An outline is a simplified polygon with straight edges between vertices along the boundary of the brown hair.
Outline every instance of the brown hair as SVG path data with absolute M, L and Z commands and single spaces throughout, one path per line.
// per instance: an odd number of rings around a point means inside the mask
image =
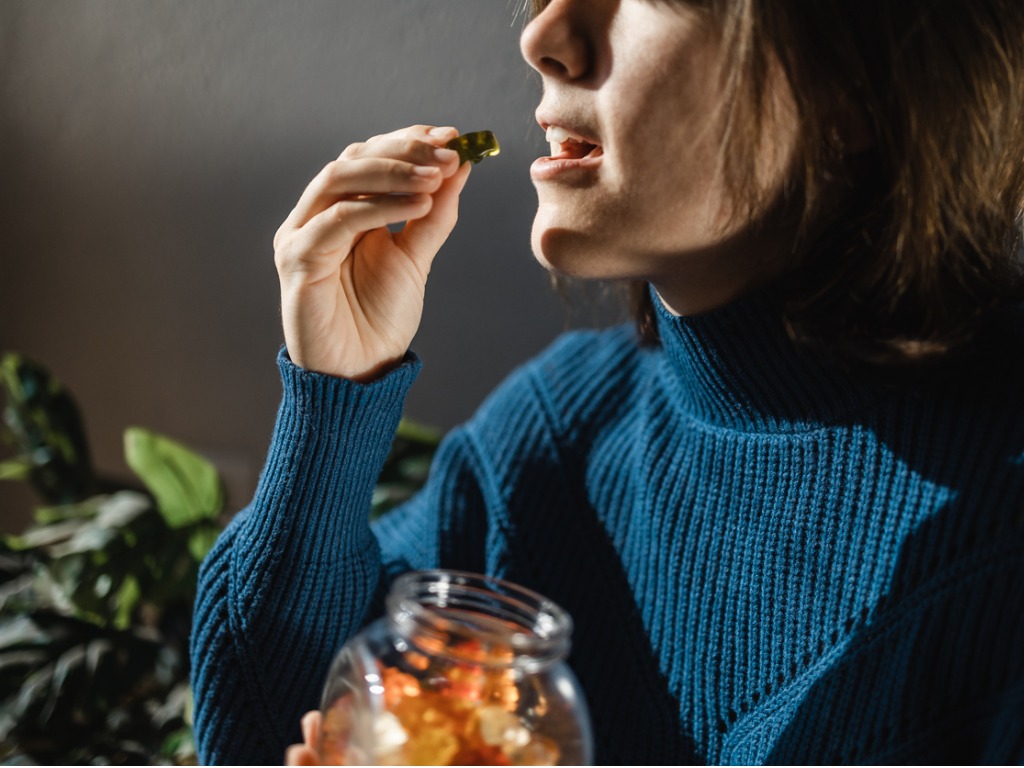
M 940 357 L 970 342 L 999 309 L 1024 299 L 1021 261 L 1024 208 L 1024 1 L 1011 0 L 706 0 L 691 4 L 706 8 L 722 32 L 725 48 L 726 128 L 721 170 L 739 209 L 754 217 L 765 208 L 754 165 L 768 135 L 771 100 L 765 73 L 780 65 L 796 97 L 799 121 L 796 157 L 779 204 L 798 223 L 793 268 L 783 282 L 788 327 L 794 339 L 831 350 L 849 360 L 877 363 L 904 363 Z M 634 292 L 640 333 L 653 340 L 652 308 L 647 290 Z M 849 123 L 860 124 L 866 134 L 863 146 L 843 147 Z M 535 14 L 548 3 L 529 0 Z

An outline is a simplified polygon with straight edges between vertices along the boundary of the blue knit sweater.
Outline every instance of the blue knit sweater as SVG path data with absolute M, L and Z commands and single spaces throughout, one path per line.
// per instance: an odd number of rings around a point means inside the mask
M 363 385 L 302 371 L 281 354 L 284 396 L 266 466 L 253 501 L 225 531 L 203 566 L 192 645 L 196 733 L 205 762 L 274 763 L 297 740 L 300 714 L 317 707 L 324 674 L 339 645 L 379 612 L 390 577 L 405 569 L 440 566 L 495 574 L 534 588 L 568 608 L 576 624 L 571 662 L 589 698 L 599 763 L 1017 762 L 1024 760 L 1024 411 L 1018 402 L 1024 380 L 1020 373 L 984 374 L 901 389 L 858 383 L 790 345 L 769 291 L 700 317 L 676 319 L 658 306 L 661 346 L 641 349 L 629 328 L 567 334 L 507 379 L 469 422 L 446 437 L 425 490 L 401 509 L 369 525 L 370 495 L 420 363 L 413 357 L 377 382 Z M 1024 344 L 1016 343 L 1005 359 L 1020 359 Z

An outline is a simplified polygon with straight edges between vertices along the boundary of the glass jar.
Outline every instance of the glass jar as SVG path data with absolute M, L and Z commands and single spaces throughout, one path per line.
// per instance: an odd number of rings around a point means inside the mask
M 340 651 L 331 668 L 322 699 L 323 723 L 319 747 L 321 762 L 335 764 L 404 765 L 527 765 L 588 764 L 592 761 L 591 730 L 583 695 L 565 660 L 570 647 L 571 619 L 563 609 L 541 595 L 509 582 L 470 573 L 438 570 L 406 573 L 395 580 L 387 600 L 387 615 L 352 638 Z

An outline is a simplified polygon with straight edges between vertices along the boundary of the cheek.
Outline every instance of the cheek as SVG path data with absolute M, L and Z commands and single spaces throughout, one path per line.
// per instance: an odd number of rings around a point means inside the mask
M 663 187 L 685 197 L 690 197 L 709 187 L 717 174 L 719 153 L 723 135 L 722 97 L 718 83 L 715 48 L 695 39 L 691 44 L 673 50 L 655 65 L 636 67 L 637 76 L 620 82 L 608 104 L 604 105 L 607 112 L 616 116 L 614 122 L 615 140 L 621 152 L 623 177 L 630 179 L 631 184 L 664 182 Z
M 723 207 L 722 183 L 717 166 L 717 155 L 713 149 L 681 142 L 675 145 L 669 144 L 660 151 L 646 152 L 639 156 L 625 158 L 622 183 L 617 195 L 616 211 L 626 221 L 635 221 L 643 228 L 656 226 L 664 235 L 671 236 L 672 230 L 691 229 L 696 225 L 705 225 L 717 219 L 716 212 Z
M 646 94 L 652 102 L 649 109 L 637 115 L 616 138 L 620 148 L 613 162 L 614 175 L 618 183 L 619 202 L 641 226 L 640 235 L 649 241 L 654 250 L 670 249 L 672 241 L 689 242 L 701 232 L 713 230 L 728 218 L 730 207 L 724 193 L 724 183 L 720 170 L 720 149 L 722 130 L 714 109 L 706 103 L 706 94 L 695 90 L 692 84 L 670 81 L 666 88 L 677 88 L 676 99 L 669 100 L 665 94 Z

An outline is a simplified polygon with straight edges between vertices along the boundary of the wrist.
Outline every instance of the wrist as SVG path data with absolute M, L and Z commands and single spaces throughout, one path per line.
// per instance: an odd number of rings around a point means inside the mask
M 283 354 L 297 368 L 307 373 L 351 381 L 358 384 L 370 384 L 385 377 L 395 370 L 409 364 L 417 359 L 415 355 L 409 351 L 394 355 L 386 356 L 378 360 L 345 360 L 343 354 L 334 359 L 303 353 L 301 345 L 288 344 L 287 335 Z

